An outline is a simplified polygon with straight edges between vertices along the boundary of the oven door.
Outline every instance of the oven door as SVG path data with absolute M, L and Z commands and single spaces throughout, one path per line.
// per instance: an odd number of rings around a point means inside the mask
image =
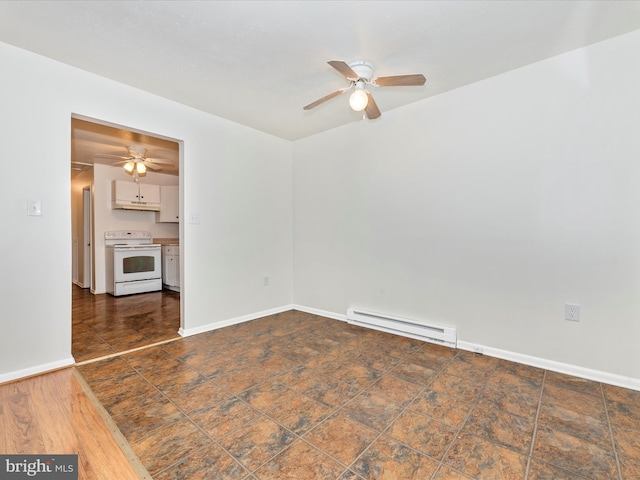
M 161 269 L 161 250 L 160 246 L 140 246 L 114 247 L 114 279 L 115 283 L 143 280 L 161 278 L 162 274 Z

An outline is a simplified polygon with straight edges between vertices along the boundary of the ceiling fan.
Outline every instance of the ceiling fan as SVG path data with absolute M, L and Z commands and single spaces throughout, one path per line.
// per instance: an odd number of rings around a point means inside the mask
M 170 163 L 166 160 L 146 157 L 147 149 L 141 146 L 134 145 L 126 147 L 129 155 L 125 156 L 106 154 L 95 154 L 99 157 L 114 158 L 120 158 L 124 160 L 115 163 L 120 163 L 124 164 L 124 170 L 129 174 L 133 175 L 135 179 L 146 174 L 147 168 L 154 171 L 160 171 L 162 166 L 175 167 L 175 163 Z
M 374 119 L 380 117 L 381 113 L 371 94 L 366 88 L 368 86 L 380 87 L 389 86 L 421 86 L 427 81 L 423 74 L 415 74 L 381 77 L 373 78 L 373 65 L 367 61 L 361 60 L 347 64 L 343 61 L 329 61 L 328 63 L 345 77 L 350 82 L 349 86 L 338 90 L 315 101 L 302 108 L 305 110 L 309 110 L 349 90 L 353 90 L 349 100 L 350 107 L 356 111 L 364 111 L 368 119 Z

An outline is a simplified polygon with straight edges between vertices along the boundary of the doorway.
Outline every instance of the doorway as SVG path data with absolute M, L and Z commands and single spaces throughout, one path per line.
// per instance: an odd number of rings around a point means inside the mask
M 127 182 L 152 185 L 178 193 L 177 205 L 181 202 L 179 171 L 181 143 L 165 137 L 73 114 L 71 121 L 72 215 L 72 231 L 74 271 L 72 290 L 72 354 L 77 362 L 84 362 L 177 338 L 181 323 L 181 292 L 167 289 L 161 291 L 114 297 L 106 292 L 106 269 L 104 231 L 137 230 L 151 232 L 154 243 L 179 245 L 181 233 L 179 215 L 168 222 L 155 211 L 140 211 L 120 209 L 111 204 L 111 186 L 116 182 Z M 130 160 L 147 163 L 148 171 L 135 170 L 135 177 L 123 168 Z

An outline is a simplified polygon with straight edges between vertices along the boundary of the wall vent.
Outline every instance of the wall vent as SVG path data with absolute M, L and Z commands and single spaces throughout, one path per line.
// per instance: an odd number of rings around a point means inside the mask
M 347 317 L 348 323 L 407 337 L 447 346 L 455 348 L 457 337 L 455 328 L 451 327 L 424 324 L 411 320 L 377 313 L 369 312 L 352 308 L 347 309 Z

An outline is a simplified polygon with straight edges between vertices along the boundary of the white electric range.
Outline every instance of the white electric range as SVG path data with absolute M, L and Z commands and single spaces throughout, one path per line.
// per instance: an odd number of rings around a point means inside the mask
M 150 232 L 140 231 L 105 231 L 106 283 L 107 293 L 116 296 L 156 291 L 162 290 L 162 274 L 161 245 L 152 243 L 152 236 Z

